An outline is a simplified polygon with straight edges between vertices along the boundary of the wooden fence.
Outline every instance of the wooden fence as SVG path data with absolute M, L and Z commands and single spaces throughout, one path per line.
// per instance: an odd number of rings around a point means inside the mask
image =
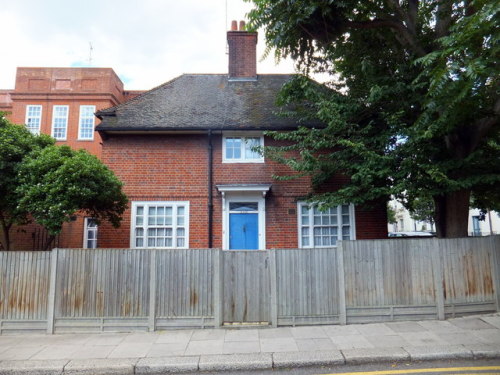
M 33 332 L 54 332 L 151 331 L 170 328 L 215 327 L 226 325 L 259 324 L 277 326 L 316 324 L 338 324 L 403 320 L 439 319 L 470 314 L 498 311 L 500 295 L 500 236 L 458 239 L 405 239 L 350 241 L 341 241 L 335 249 L 292 249 L 257 251 L 223 251 L 216 249 L 187 250 L 107 249 L 90 250 L 74 249 L 55 249 L 51 252 L 0 252 L 0 333 Z

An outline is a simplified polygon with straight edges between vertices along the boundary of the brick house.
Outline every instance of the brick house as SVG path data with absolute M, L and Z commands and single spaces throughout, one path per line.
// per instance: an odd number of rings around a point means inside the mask
M 6 112 L 9 120 L 17 124 L 26 124 L 29 130 L 36 134 L 44 133 L 54 137 L 58 145 L 68 145 L 75 149 L 85 149 L 100 158 L 101 156 L 102 140 L 99 134 L 94 131 L 96 120 L 94 113 L 99 110 L 120 104 L 138 95 L 144 91 L 126 91 L 121 80 L 111 68 L 65 68 L 43 67 L 18 67 L 14 90 L 0 90 L 0 111 Z M 93 237 L 97 228 L 90 218 L 75 216 L 75 221 L 64 224 L 63 233 L 59 237 L 58 246 L 76 248 L 94 246 L 96 241 Z M 11 229 L 12 248 L 19 250 L 41 249 L 47 234 L 40 226 L 32 224 Z
M 103 140 L 102 159 L 124 183 L 124 189 L 130 200 L 130 208 L 126 211 L 121 229 L 114 229 L 104 222 L 99 229 L 98 246 L 105 248 L 142 248 L 146 247 L 187 248 L 260 249 L 334 246 L 339 239 L 367 239 L 387 237 L 386 213 L 385 202 L 375 208 L 365 209 L 351 205 L 344 205 L 322 212 L 304 203 L 304 197 L 312 190 L 309 178 L 300 178 L 286 182 L 274 180 L 273 175 L 289 173 L 287 166 L 265 159 L 251 148 L 257 145 L 263 146 L 276 144 L 275 140 L 262 134 L 267 130 L 287 131 L 298 128 L 293 119 L 276 116 L 275 97 L 280 88 L 292 76 L 288 75 L 258 75 L 256 71 L 256 52 L 257 34 L 237 29 L 235 21 L 232 30 L 227 33 L 229 49 L 229 74 L 185 74 L 122 104 L 98 111 L 97 115 L 101 122 L 96 128 Z M 321 188 L 336 189 L 346 181 L 339 177 Z

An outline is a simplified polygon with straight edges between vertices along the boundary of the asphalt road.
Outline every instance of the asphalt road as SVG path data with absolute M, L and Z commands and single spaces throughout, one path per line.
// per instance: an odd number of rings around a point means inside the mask
M 414 375 L 435 375 L 439 374 L 452 375 L 466 375 L 479 374 L 483 375 L 490 374 L 500 375 L 500 358 L 493 360 L 456 360 L 400 363 L 372 364 L 368 365 L 346 366 L 347 365 L 332 367 L 285 369 L 279 370 L 223 372 L 223 375 L 254 375 L 258 374 L 269 375 L 280 375 L 284 374 L 295 375 L 325 375 L 329 374 L 344 375 L 403 375 L 407 374 Z M 215 374 L 217 373 L 206 372 L 201 374 Z

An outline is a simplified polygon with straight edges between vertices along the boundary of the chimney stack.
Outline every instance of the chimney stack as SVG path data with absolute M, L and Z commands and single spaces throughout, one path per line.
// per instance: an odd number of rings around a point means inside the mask
M 229 78 L 240 79 L 254 79 L 257 77 L 256 66 L 256 55 L 257 33 L 245 31 L 245 21 L 240 21 L 239 26 L 239 30 L 237 21 L 232 21 L 231 26 L 231 30 L 227 32 L 227 40 L 229 48 Z

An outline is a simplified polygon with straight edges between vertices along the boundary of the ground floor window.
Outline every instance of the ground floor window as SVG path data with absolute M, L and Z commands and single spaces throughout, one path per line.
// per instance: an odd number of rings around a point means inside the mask
M 355 239 L 354 213 L 354 205 L 342 205 L 324 210 L 320 210 L 316 205 L 300 202 L 298 206 L 299 238 L 299 246 L 304 248 L 327 247 L 336 246 L 338 240 L 351 240 Z
M 84 238 L 83 247 L 86 248 L 92 249 L 97 248 L 97 242 L 98 226 L 96 220 L 92 218 L 85 218 Z
M 187 248 L 189 243 L 188 231 L 189 215 L 189 202 L 175 202 L 165 201 L 163 202 L 133 202 L 132 207 L 131 247 L 136 248 Z

